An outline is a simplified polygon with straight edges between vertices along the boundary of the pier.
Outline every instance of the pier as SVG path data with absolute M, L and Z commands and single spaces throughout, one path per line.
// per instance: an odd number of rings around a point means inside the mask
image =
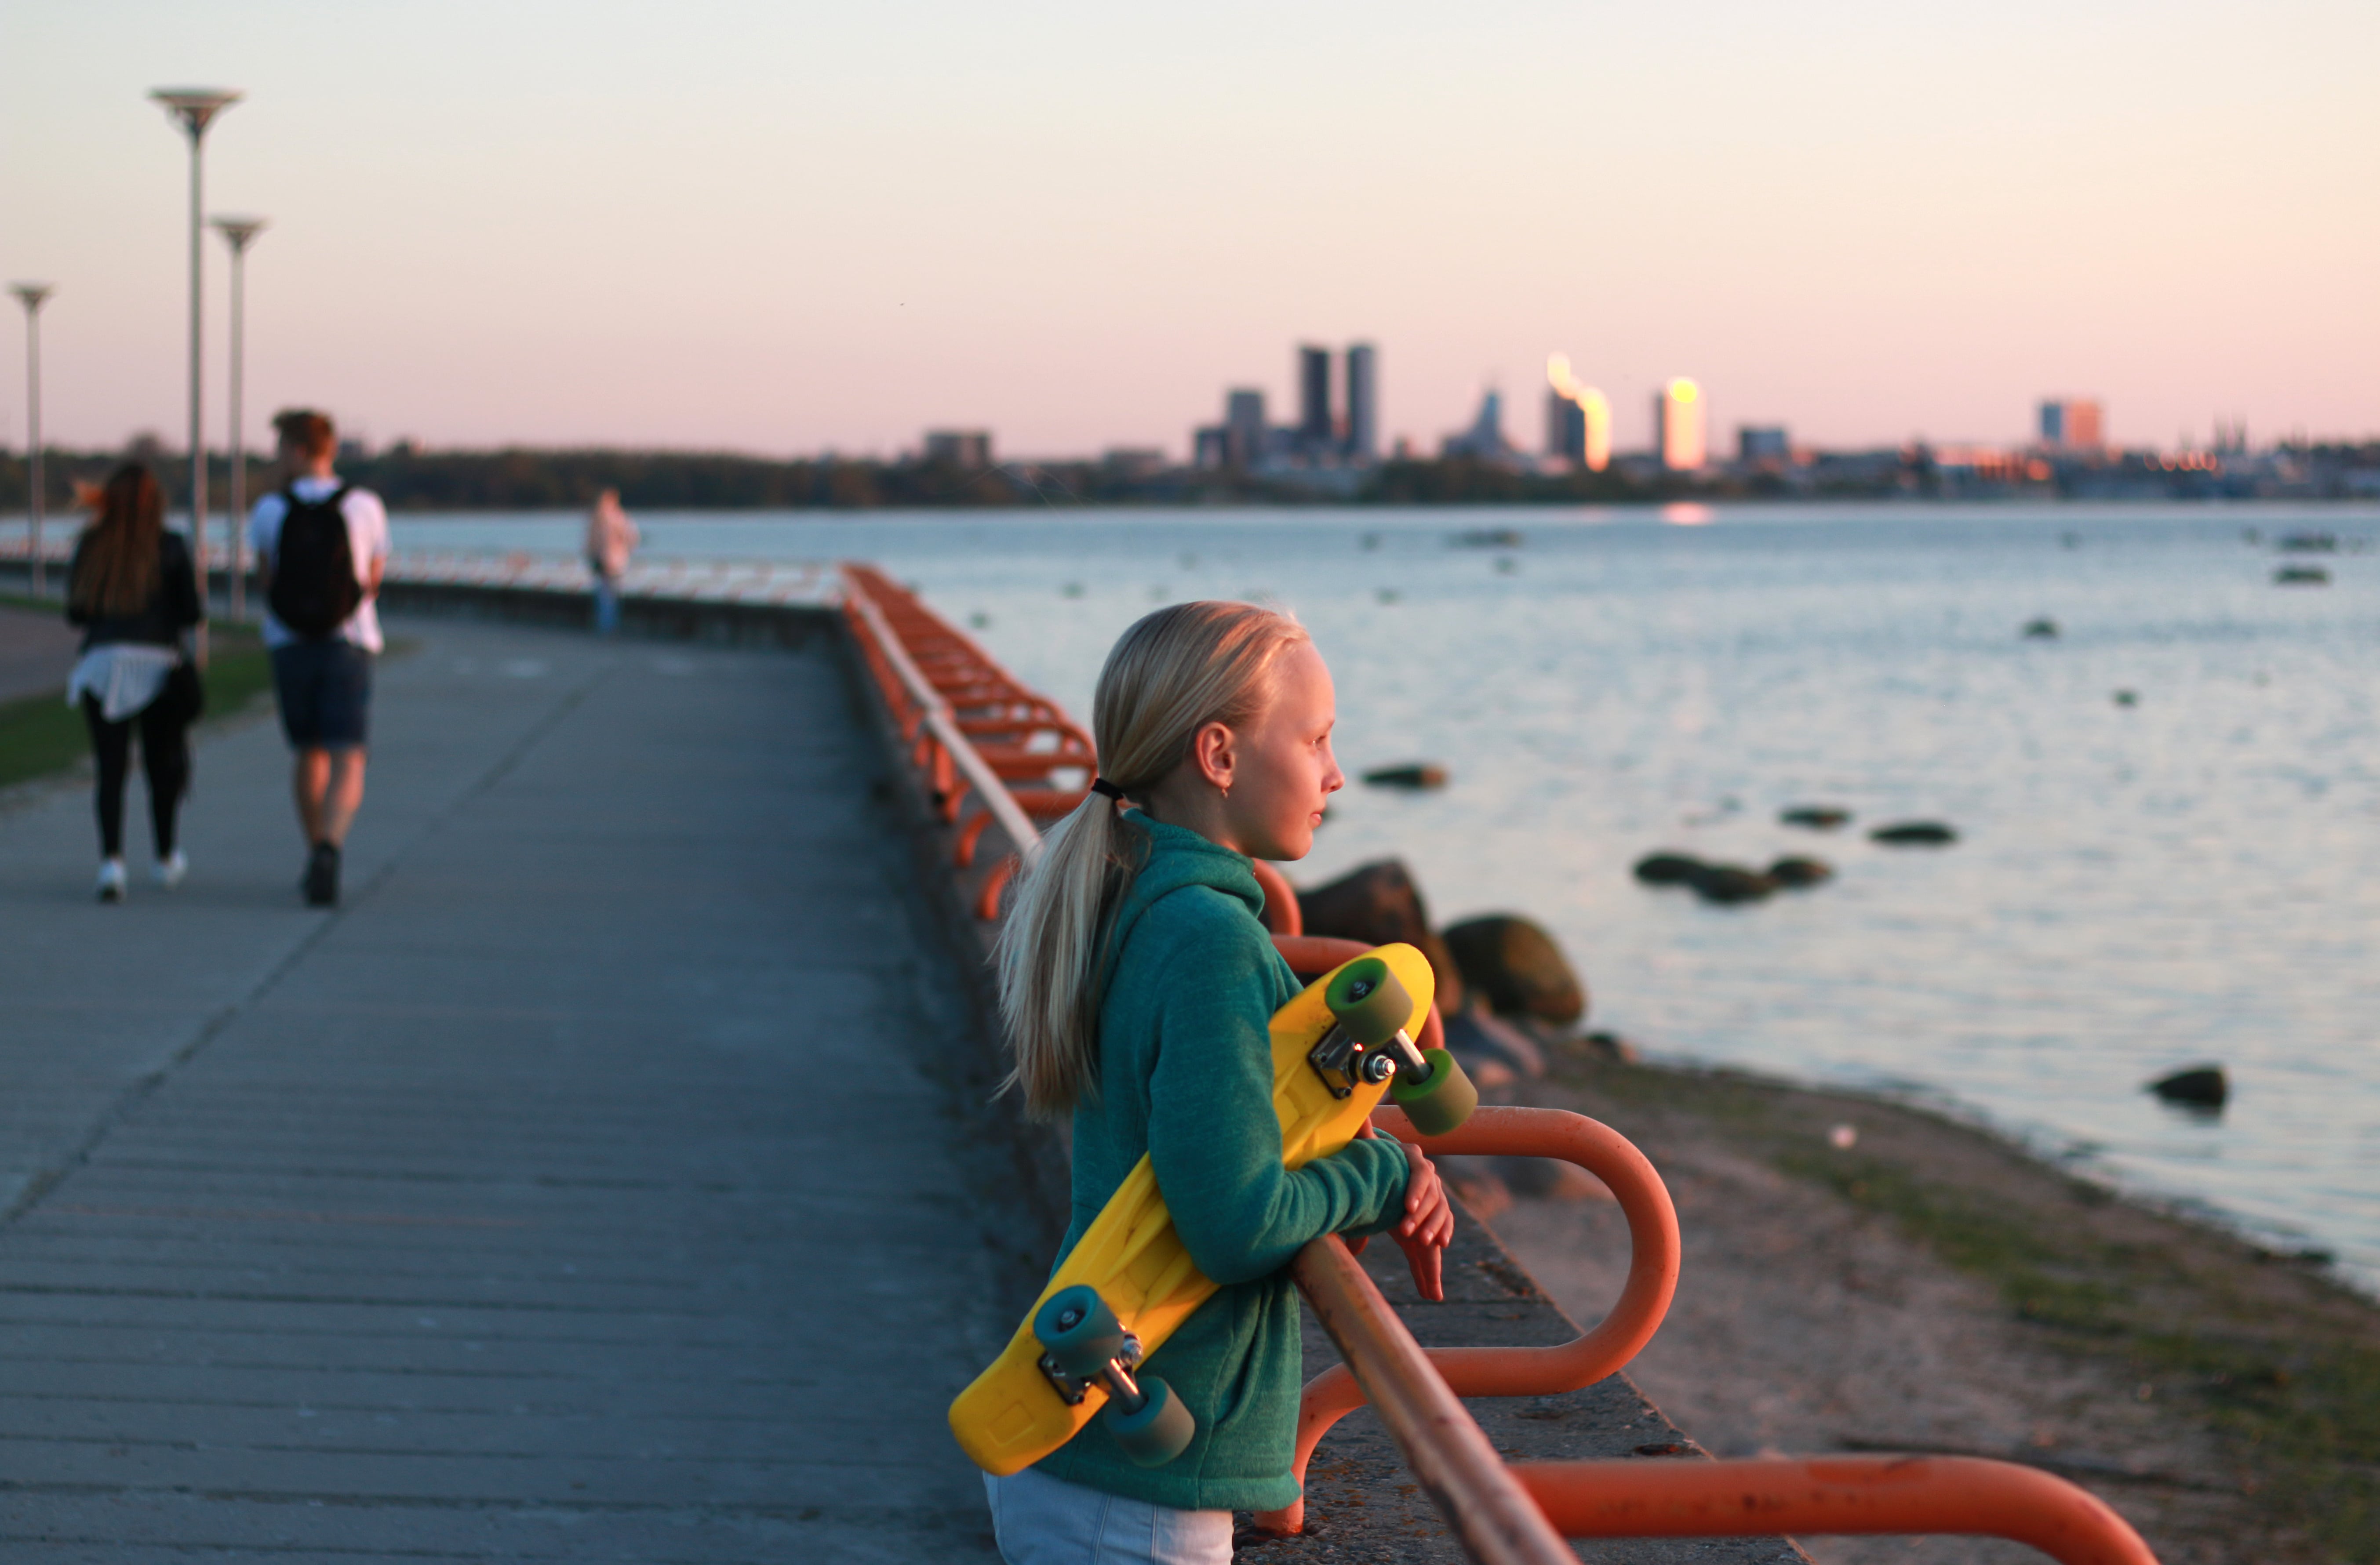
M 832 649 L 748 651 L 466 624 L 407 623 L 380 673 L 370 783 L 335 913 L 304 910 L 281 735 L 266 716 L 203 742 L 185 831 L 195 869 L 171 894 L 149 886 L 138 813 L 129 904 L 93 904 L 88 784 L 64 786 L 0 818 L 0 1545 L 14 1561 L 234 1557 L 896 1561 L 991 1559 L 978 1477 L 942 1430 L 942 1407 L 1013 1326 L 1000 1267 L 997 1185 L 956 1122 L 941 1062 L 974 1046 L 973 1019 L 929 923 L 875 747 Z

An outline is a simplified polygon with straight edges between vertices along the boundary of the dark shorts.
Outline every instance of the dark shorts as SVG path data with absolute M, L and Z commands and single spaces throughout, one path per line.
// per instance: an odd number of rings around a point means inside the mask
M 303 641 L 273 649 L 271 661 L 285 733 L 293 748 L 335 750 L 359 748 L 367 744 L 371 676 L 371 654 L 344 638 L 321 641 Z

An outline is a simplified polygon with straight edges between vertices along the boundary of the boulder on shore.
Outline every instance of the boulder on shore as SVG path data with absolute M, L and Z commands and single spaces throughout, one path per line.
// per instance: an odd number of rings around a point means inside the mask
M 1547 1059 L 1537 1041 L 1521 1027 L 1475 1004 L 1444 1018 L 1445 1046 L 1479 1082 L 1484 1078 L 1480 1065 L 1491 1062 L 1516 1077 L 1536 1079 L 1546 1074 Z
M 1298 893 L 1305 933 L 1360 940 L 1370 946 L 1402 941 L 1423 951 L 1434 970 L 1439 1008 L 1450 1015 L 1463 1004 L 1464 989 L 1462 975 L 1443 940 L 1430 928 L 1421 892 L 1402 860 L 1387 859 L 1361 866 L 1335 881 Z
M 1444 787 L 1450 779 L 1447 770 L 1439 764 L 1424 762 L 1380 768 L 1363 772 L 1361 780 L 1368 785 L 1402 788 L 1411 790 L 1432 790 Z
M 1568 1026 L 1583 1018 L 1589 1003 L 1586 989 L 1551 936 L 1536 923 L 1518 916 L 1500 915 L 1469 919 L 1445 929 L 1443 940 L 1461 973 L 1465 989 L 1484 1000 L 1495 1013 Z M 1533 1074 L 1543 1073 L 1543 1059 L 1538 1057 Z
M 1871 841 L 1887 845 L 1947 845 L 1957 843 L 1958 835 L 1954 829 L 1944 823 L 1930 821 L 1907 821 L 1876 828 L 1869 834 Z
M 1779 819 L 1781 824 L 1823 831 L 1837 830 L 1849 823 L 1852 818 L 1852 811 L 1839 807 L 1824 806 L 1801 806 L 1790 807 L 1780 812 Z
M 2151 1082 L 2148 1089 L 2167 1101 L 2216 1109 L 2222 1108 L 2228 1099 L 2228 1075 L 2220 1065 L 2192 1066 Z

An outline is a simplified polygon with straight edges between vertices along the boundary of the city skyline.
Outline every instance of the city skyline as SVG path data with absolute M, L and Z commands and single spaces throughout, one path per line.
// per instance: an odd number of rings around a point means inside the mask
M 2348 3 L 2282 6 L 2250 18 L 2210 6 L 2020 4 L 1985 18 L 1877 12 L 1840 0 L 1788 18 L 1742 3 L 1694 18 L 1509 4 L 1452 23 L 1425 7 L 1318 6 L 1247 36 L 1221 13 L 1201 27 L 1064 5 L 1023 19 L 924 3 L 886 14 L 795 17 L 715 3 L 659 14 L 596 2 L 568 26 L 433 1 L 322 15 L 274 0 L 180 9 L 146 1 L 106 10 L 13 8 L 0 58 L 0 273 L 58 285 L 45 320 L 46 432 L 61 444 L 96 446 L 179 427 L 181 164 L 143 95 L 160 81 L 221 82 L 249 94 L 209 143 L 216 205 L 276 214 L 249 273 L 249 411 L 322 403 L 371 440 L 893 454 L 930 428 L 992 428 L 1008 452 L 1160 446 L 1178 460 L 1220 385 L 1253 384 L 1292 407 L 1281 343 L 1377 341 L 1386 358 L 1375 439 L 1430 451 L 1495 385 L 1516 406 L 1556 343 L 1611 397 L 1615 449 L 1650 444 L 1648 389 L 1687 368 L 1713 392 L 1712 444 L 1740 423 L 1790 425 L 1797 441 L 1845 449 L 1926 439 L 2022 443 L 2043 394 L 2079 386 L 2106 400 L 2112 442 L 2165 446 L 2237 417 L 2262 434 L 2362 435 L 2380 425 L 2367 365 L 2380 358 L 2380 212 L 2341 196 L 2380 176 L 2380 110 L 2351 67 L 2380 41 L 2380 14 Z M 1347 151 L 1323 187 L 1271 150 L 1320 138 Z M 221 272 L 210 273 L 209 363 L 224 362 Z M 21 394 L 0 384 L 0 440 L 22 443 Z

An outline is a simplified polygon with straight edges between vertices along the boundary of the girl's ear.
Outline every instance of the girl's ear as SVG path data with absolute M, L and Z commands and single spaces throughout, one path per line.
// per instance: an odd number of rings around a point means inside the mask
M 1233 781 L 1236 760 L 1235 734 L 1228 725 L 1218 721 L 1202 725 L 1194 736 L 1191 750 L 1193 763 L 1203 781 L 1212 786 L 1228 791 Z

